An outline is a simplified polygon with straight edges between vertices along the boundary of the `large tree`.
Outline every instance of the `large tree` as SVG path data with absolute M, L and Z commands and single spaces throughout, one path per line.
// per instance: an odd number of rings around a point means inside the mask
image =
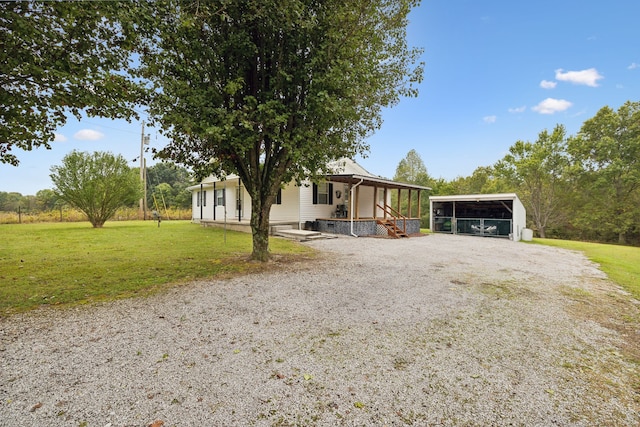
M 509 153 L 493 167 L 503 179 L 512 183 L 516 186 L 530 214 L 537 231 L 542 238 L 546 237 L 546 229 L 551 225 L 560 222 L 564 204 L 567 200 L 567 184 L 568 158 L 566 152 L 566 132 L 564 126 L 556 125 L 552 132 L 545 130 L 539 133 L 538 138 L 535 142 L 519 141 L 509 148 Z
M 142 191 L 138 175 L 134 169 L 130 168 L 123 156 L 104 152 L 87 153 L 74 150 L 63 158 L 62 165 L 52 167 L 50 176 L 55 187 L 54 191 L 61 199 L 85 213 L 94 228 L 101 228 L 107 220 L 111 218 L 118 208 L 131 204 L 138 200 Z
M 55 130 L 65 124 L 69 112 L 79 118 L 84 113 L 90 116 L 106 116 L 116 118 L 128 118 L 135 114 L 133 107 L 140 97 L 137 83 L 125 75 L 138 32 L 134 30 L 134 18 L 139 19 L 130 7 L 125 7 L 119 2 L 27 1 L 1 1 L 0 6 L 0 33 L 3 37 L 0 54 L 0 162 L 18 165 L 18 157 L 11 152 L 13 148 L 28 150 L 40 146 L 48 148 L 55 137 Z
M 394 180 L 402 182 L 418 184 L 426 186 L 430 180 L 426 167 L 421 157 L 414 148 L 407 153 L 407 155 L 399 162 L 394 176 Z
M 632 102 L 628 101 L 616 111 L 607 106 L 599 110 L 595 116 L 584 123 L 576 137 L 569 140 L 569 149 L 578 177 L 578 182 L 581 188 L 582 204 L 576 218 L 579 226 L 599 230 L 601 237 L 608 232 L 616 233 L 619 243 L 625 243 L 627 234 L 640 228 L 640 151 L 640 102 Z
M 269 212 L 282 183 L 320 177 L 330 160 L 366 152 L 365 137 L 381 126 L 381 108 L 396 104 L 401 96 L 417 95 L 414 83 L 421 81 L 422 65 L 416 63 L 421 51 L 406 46 L 407 15 L 418 0 L 226 0 L 202 2 L 172 0 L 152 3 L 156 31 L 146 33 L 149 43 L 141 48 L 142 76 L 154 83 L 150 113 L 172 140 L 158 155 L 188 166 L 199 175 L 233 173 L 238 175 L 251 198 L 251 224 L 253 236 L 253 259 L 268 259 Z

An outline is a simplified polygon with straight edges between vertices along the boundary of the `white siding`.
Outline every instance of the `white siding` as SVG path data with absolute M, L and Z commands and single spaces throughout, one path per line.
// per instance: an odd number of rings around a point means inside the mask
M 270 217 L 270 221 L 278 221 L 297 222 L 300 217 L 300 206 L 298 199 L 299 188 L 293 184 L 288 184 L 282 191 L 282 204 L 273 204 L 271 208 Z
M 308 221 L 314 221 L 319 218 L 330 218 L 336 209 L 336 199 L 334 194 L 333 203 L 332 205 L 313 204 L 313 187 L 311 183 L 305 184 L 300 187 L 300 204 L 301 210 L 300 219 L 301 223 Z M 334 193 L 337 185 L 343 185 L 341 184 L 334 184 Z M 342 198 L 338 200 L 342 201 Z

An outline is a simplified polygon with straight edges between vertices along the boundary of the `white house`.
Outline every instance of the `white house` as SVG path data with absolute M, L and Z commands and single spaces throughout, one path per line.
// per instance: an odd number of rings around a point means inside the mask
M 522 231 L 526 226 L 526 211 L 518 196 L 514 193 L 504 193 L 502 194 L 481 194 L 467 195 L 433 196 L 429 197 L 430 202 L 431 222 L 430 227 L 433 232 L 482 236 L 503 237 L 518 241 L 522 238 Z
M 391 191 L 408 192 L 409 198 L 416 197 L 420 206 L 421 192 L 431 188 L 415 185 L 396 182 L 371 174 L 351 159 L 341 159 L 332 165 L 333 173 L 326 176 L 324 182 L 314 183 L 308 182 L 303 185 L 288 184 L 280 192 L 270 212 L 270 226 L 289 225 L 297 229 L 313 229 L 318 231 L 359 236 L 381 234 L 399 237 L 420 232 L 420 212 L 399 212 L 400 207 L 391 207 Z M 192 221 L 208 225 L 223 226 L 248 232 L 251 214 L 251 202 L 248 194 L 237 175 L 229 175 L 223 180 L 212 175 L 198 184 L 188 188 L 192 193 Z

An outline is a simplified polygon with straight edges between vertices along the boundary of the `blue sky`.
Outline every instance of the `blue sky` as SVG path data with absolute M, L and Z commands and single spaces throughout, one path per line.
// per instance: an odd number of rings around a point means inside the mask
M 372 173 L 392 178 L 399 161 L 413 148 L 421 155 L 430 175 L 447 179 L 471 175 L 477 167 L 491 165 L 502 158 L 517 140 L 534 141 L 540 131 L 564 124 L 569 134 L 576 134 L 584 121 L 592 117 L 605 105 L 616 109 L 627 100 L 640 101 L 640 26 L 636 23 L 640 12 L 640 3 L 636 0 L 612 0 L 608 2 L 548 0 L 531 1 L 423 0 L 422 4 L 410 14 L 409 43 L 424 48 L 425 73 L 418 98 L 401 100 L 400 105 L 384 111 L 382 128 L 369 138 L 370 150 L 367 158 L 355 159 Z M 15 191 L 27 195 L 52 186 L 49 176 L 51 166 L 60 164 L 63 157 L 73 149 L 88 151 L 101 150 L 121 154 L 135 166 L 133 160 L 139 157 L 141 124 L 92 118 L 79 122 L 72 117 L 66 126 L 58 130 L 60 141 L 52 143 L 52 150 L 38 149 L 31 152 L 16 151 L 22 164 L 18 167 L 0 164 L 0 191 Z M 167 141 L 154 130 L 148 129 L 151 147 L 161 148 Z M 147 155 L 148 166 L 155 162 Z

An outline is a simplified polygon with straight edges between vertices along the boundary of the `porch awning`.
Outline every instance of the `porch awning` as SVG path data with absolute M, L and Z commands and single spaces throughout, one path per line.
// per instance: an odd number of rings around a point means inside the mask
M 363 175 L 351 174 L 331 174 L 326 176 L 327 181 L 351 184 L 357 184 L 362 182 L 362 185 L 393 189 L 427 190 L 431 190 L 431 188 L 429 187 L 412 184 L 398 182 L 382 178 Z

